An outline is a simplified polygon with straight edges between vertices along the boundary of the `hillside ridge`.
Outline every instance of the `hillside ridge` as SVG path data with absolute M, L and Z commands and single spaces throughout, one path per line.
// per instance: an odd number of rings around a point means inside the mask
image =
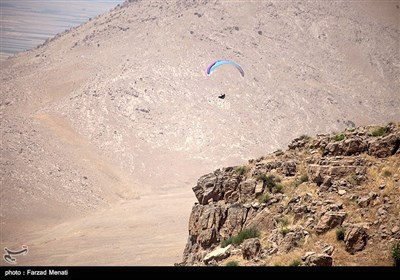
M 400 225 L 399 221 L 400 207 L 400 124 L 390 123 L 385 126 L 368 126 L 349 129 L 337 134 L 321 134 L 312 138 L 306 135 L 294 139 L 285 151 L 280 150 L 254 160 L 249 160 L 247 165 L 222 168 L 200 177 L 193 191 L 198 201 L 193 207 L 189 222 L 189 236 L 185 250 L 182 265 L 285 265 L 324 266 L 371 265 L 388 266 L 393 264 L 392 249 L 395 244 L 400 244 Z

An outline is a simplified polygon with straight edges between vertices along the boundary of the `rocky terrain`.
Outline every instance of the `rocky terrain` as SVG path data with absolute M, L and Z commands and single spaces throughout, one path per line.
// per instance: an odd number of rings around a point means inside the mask
M 313 1 L 147 1 L 128 1 L 108 12 L 58 35 L 35 48 L 0 62 L 1 153 L 0 162 L 1 190 L 1 246 L 17 250 L 23 243 L 29 247 L 29 254 L 18 260 L 20 265 L 119 265 L 170 265 L 181 260 L 181 248 L 185 246 L 190 208 L 195 200 L 190 189 L 202 174 L 223 166 L 239 165 L 259 156 L 286 146 L 290 140 L 302 134 L 329 133 L 359 126 L 400 120 L 400 99 L 399 16 L 399 6 L 394 2 L 369 2 L 349 1 L 335 2 Z M 207 77 L 205 70 L 212 61 L 220 58 L 233 60 L 241 65 L 245 73 L 242 78 L 234 67 L 222 66 Z M 222 93 L 227 95 L 223 100 L 216 97 Z
M 249 160 L 247 165 L 223 168 L 201 177 L 193 190 L 198 201 L 193 207 L 189 222 L 189 238 L 184 252 L 183 265 L 251 265 L 262 266 L 266 265 L 343 266 L 351 265 L 372 266 L 393 266 L 392 247 L 400 241 L 400 123 L 391 123 L 384 127 L 372 126 L 349 129 L 339 134 L 320 134 L 313 138 L 304 135 L 291 142 L 287 151 L 279 150 L 255 160 Z

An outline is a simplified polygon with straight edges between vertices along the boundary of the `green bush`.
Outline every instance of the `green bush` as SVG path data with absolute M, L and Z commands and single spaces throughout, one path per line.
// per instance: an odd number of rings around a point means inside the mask
M 274 190 L 273 188 L 273 192 L 277 193 L 281 193 L 285 192 L 283 190 L 283 185 L 281 184 L 276 184 Z
M 300 185 L 305 182 L 308 182 L 309 179 L 307 174 L 303 173 L 300 177 L 298 177 L 293 181 L 292 182 L 290 185 L 294 187 L 298 187 Z
M 245 175 L 250 169 L 249 167 L 245 166 L 241 166 L 236 168 L 236 172 L 240 175 Z
M 275 219 L 276 221 L 277 222 L 283 226 L 286 227 L 288 224 L 289 226 L 289 220 L 286 216 L 282 216 L 280 217 L 279 217 Z
M 307 140 L 311 139 L 311 137 L 305 134 L 302 135 L 298 138 L 301 140 L 309 141 Z
M 392 176 L 392 175 L 391 171 L 387 170 L 386 169 L 383 173 L 384 178 L 385 177 L 388 177 Z
M 343 227 L 338 227 L 336 230 L 336 239 L 339 240 L 337 241 L 344 240 L 345 230 Z
M 388 131 L 388 128 L 384 127 L 380 127 L 372 131 L 372 136 L 377 137 L 377 136 L 381 136 L 385 135 Z
M 263 181 L 263 184 L 271 193 L 273 189 L 277 187 L 277 182 L 280 182 L 281 180 L 280 178 L 273 175 L 269 175 L 264 174 L 257 176 L 257 178 L 255 179 Z M 283 191 L 282 190 L 283 185 L 280 188 L 279 186 L 277 192 Z
M 341 141 L 345 139 L 345 135 L 343 134 L 337 134 L 339 135 L 335 135 L 332 139 L 335 141 Z
M 392 257 L 395 263 L 395 266 L 400 266 L 400 242 L 397 242 L 394 246 L 393 244 L 392 251 Z
M 226 266 L 239 266 L 239 262 L 235 261 L 230 261 L 226 263 Z
M 287 236 L 285 235 L 292 231 L 290 228 L 285 227 L 280 230 L 280 232 L 284 235 L 282 236 Z
M 258 237 L 260 236 L 260 233 L 258 229 L 252 227 L 252 228 L 245 229 L 241 231 L 238 235 L 229 238 L 229 239 L 222 241 L 221 246 L 223 248 L 229 245 L 229 244 L 238 245 L 239 245 L 246 239 Z
M 295 266 L 296 267 L 300 265 L 301 264 L 301 260 L 297 259 L 293 260 L 289 265 L 290 266 Z
M 261 194 L 258 198 L 259 203 L 267 203 L 270 198 L 268 194 L 269 193 L 265 193 Z
M 308 182 L 309 179 L 307 174 L 302 174 L 300 178 L 300 184 L 304 182 Z

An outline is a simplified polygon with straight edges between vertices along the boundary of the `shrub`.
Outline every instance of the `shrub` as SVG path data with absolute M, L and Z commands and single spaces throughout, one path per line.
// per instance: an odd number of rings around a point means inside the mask
M 384 170 L 383 175 L 384 177 L 388 177 L 392 176 L 392 175 L 391 171 L 387 170 Z
M 307 140 L 311 139 L 311 137 L 305 134 L 302 135 L 298 138 L 301 140 L 309 141 Z
M 258 229 L 252 227 L 252 228 L 245 229 L 241 231 L 238 235 L 229 238 L 229 239 L 222 241 L 221 246 L 223 248 L 229 245 L 229 244 L 238 245 L 239 245 L 246 239 L 258 237 L 260 236 L 260 233 Z
M 372 131 L 372 136 L 377 137 L 377 136 L 381 136 L 387 133 L 388 131 L 389 130 L 385 127 L 380 127 Z
M 263 181 L 263 185 L 266 186 L 269 191 L 272 192 L 273 189 L 276 188 L 277 184 L 276 182 L 280 182 L 282 180 L 278 177 L 273 176 L 275 175 L 269 175 L 264 174 L 257 176 L 257 178 L 255 179 Z M 282 190 L 282 186 L 280 187 L 278 187 L 278 192 Z
M 286 236 L 286 233 L 287 235 L 290 231 L 291 233 L 291 229 L 287 227 L 283 227 L 285 228 L 282 228 L 280 232 L 284 235 L 282 236 Z
M 335 135 L 332 139 L 335 141 L 341 141 L 345 139 L 345 135 L 343 134 L 339 134 Z
M 230 261 L 226 263 L 226 266 L 239 266 L 239 262 L 235 261 Z
M 283 190 L 283 185 L 281 184 L 276 184 L 274 189 L 272 190 L 276 193 L 281 193 L 285 192 Z
M 397 242 L 394 246 L 393 244 L 392 251 L 392 257 L 395 263 L 395 266 L 400 266 L 400 242 Z
M 296 179 L 295 180 L 291 182 L 290 186 L 297 187 L 303 183 L 306 182 L 308 182 L 309 179 L 307 174 L 303 173 L 302 173 L 300 177 L 296 177 Z
M 345 230 L 343 227 L 338 227 L 336 230 L 336 239 L 339 240 L 337 241 L 344 240 Z
M 265 193 L 261 194 L 258 198 L 259 203 L 267 203 L 270 198 L 268 194 L 269 193 Z
M 285 227 L 285 226 L 289 225 L 289 220 L 286 216 L 282 216 L 280 217 L 279 217 L 275 219 L 276 221 L 277 222 L 283 226 Z
M 349 177 L 348 178 L 348 182 L 352 184 L 354 186 L 359 185 L 361 180 L 359 178 L 356 174 L 354 174 Z
M 309 179 L 307 174 L 302 174 L 300 178 L 300 184 L 304 182 L 308 182 Z
M 300 265 L 301 264 L 301 260 L 297 259 L 293 260 L 289 265 L 290 266 L 295 266 L 296 267 Z
M 267 179 L 265 178 L 267 178 L 266 174 L 261 174 L 257 176 L 256 179 L 257 180 L 263 181 L 264 184 Z
M 236 168 L 236 172 L 240 175 L 244 175 L 249 171 L 249 167 L 245 166 L 241 166 Z

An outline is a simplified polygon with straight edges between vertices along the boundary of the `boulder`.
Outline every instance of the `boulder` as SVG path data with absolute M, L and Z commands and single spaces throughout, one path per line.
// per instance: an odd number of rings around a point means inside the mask
M 261 244 L 259 239 L 257 238 L 251 238 L 243 241 L 242 246 L 242 252 L 243 258 L 249 260 L 249 259 L 253 259 L 255 257 L 260 253 L 261 249 Z
M 400 134 L 398 133 L 396 134 L 392 134 L 385 137 L 378 137 L 380 138 L 370 140 L 368 148 L 368 153 L 372 156 L 378 157 L 381 158 L 388 157 L 394 154 L 399 150 L 400 140 Z
M 308 252 L 303 256 L 302 260 L 303 260 L 305 265 L 308 266 L 332 266 L 333 262 L 333 261 L 332 257 L 326 254 L 318 254 L 314 252 Z
M 228 246 L 223 248 L 219 247 L 218 247 L 209 253 L 204 257 L 203 261 L 205 264 L 209 264 L 210 262 L 214 261 L 218 262 L 230 256 L 230 252 L 232 247 L 232 245 L 228 245 Z
M 317 234 L 321 234 L 331 229 L 341 225 L 343 222 L 346 216 L 346 212 L 342 211 L 338 212 L 331 211 L 327 211 L 327 212 L 323 214 L 315 228 Z
M 249 180 L 243 181 L 239 184 L 239 188 L 241 199 L 242 197 L 244 202 L 247 198 L 254 198 L 255 196 L 256 179 L 249 179 Z
M 325 247 L 324 248 L 322 251 L 322 253 L 326 254 L 330 256 L 333 254 L 335 248 L 333 247 L 335 246 L 329 245 Z
M 339 190 L 338 192 L 339 196 L 340 194 L 341 196 L 346 194 L 346 190 Z
M 377 196 L 378 198 L 378 194 L 374 192 L 371 192 L 367 195 L 357 199 L 357 203 L 359 207 L 368 207 L 372 200 L 374 200 Z
M 290 232 L 285 235 L 282 240 L 279 244 L 279 250 L 282 252 L 288 253 L 297 247 L 299 247 L 304 239 L 306 233 L 302 228 L 298 227 L 297 227 Z
M 358 206 L 361 207 L 367 207 L 370 203 L 372 199 L 373 198 L 369 196 L 366 196 L 359 198 L 357 201 Z
M 237 201 L 238 197 L 236 190 L 237 191 L 239 183 L 241 180 L 239 175 L 235 171 L 234 167 L 229 167 L 225 168 L 216 170 L 212 173 L 206 174 L 199 178 L 196 186 L 192 188 L 199 203 L 203 205 L 207 205 L 211 202 L 216 202 L 222 200 L 227 192 L 227 196 L 233 200 Z
M 218 187 L 216 183 L 217 181 L 217 177 L 214 173 L 210 173 L 200 177 L 196 186 L 192 188 L 195 195 L 197 199 L 200 204 L 205 205 L 209 203 L 209 200 L 216 201 L 220 200 L 223 197 L 221 191 Z
M 266 208 L 265 208 L 259 212 L 251 219 L 246 223 L 246 227 L 251 228 L 251 227 L 258 228 L 259 230 L 268 232 L 276 228 L 277 224 L 272 213 Z
M 357 155 L 362 153 L 366 151 L 367 147 L 367 144 L 360 138 L 349 138 L 351 139 L 346 139 L 343 143 L 342 147 L 343 153 L 342 155 L 350 156 L 351 155 Z
M 351 227 L 346 228 L 345 236 L 344 237 L 345 247 L 346 251 L 347 251 L 353 254 L 357 251 L 360 251 L 364 249 L 364 248 L 367 244 L 368 236 L 365 230 L 362 226 L 354 225 L 349 226 Z
M 297 247 L 301 246 L 309 233 L 306 231 L 301 227 L 296 227 L 291 229 L 288 233 L 284 233 L 283 234 L 282 229 L 278 229 L 272 230 L 270 235 L 269 236 L 268 240 L 273 247 L 277 247 L 279 252 L 282 253 L 287 253 L 291 251 Z
M 394 226 L 391 230 L 392 234 L 393 234 L 397 233 L 400 229 L 399 226 Z
M 297 170 L 297 167 L 295 162 L 293 161 L 285 161 L 287 162 L 283 162 L 281 167 L 282 169 L 282 173 L 286 176 L 294 176 Z
M 255 194 L 256 196 L 262 194 L 264 190 L 264 185 L 263 181 L 257 181 L 256 183 L 255 190 Z

